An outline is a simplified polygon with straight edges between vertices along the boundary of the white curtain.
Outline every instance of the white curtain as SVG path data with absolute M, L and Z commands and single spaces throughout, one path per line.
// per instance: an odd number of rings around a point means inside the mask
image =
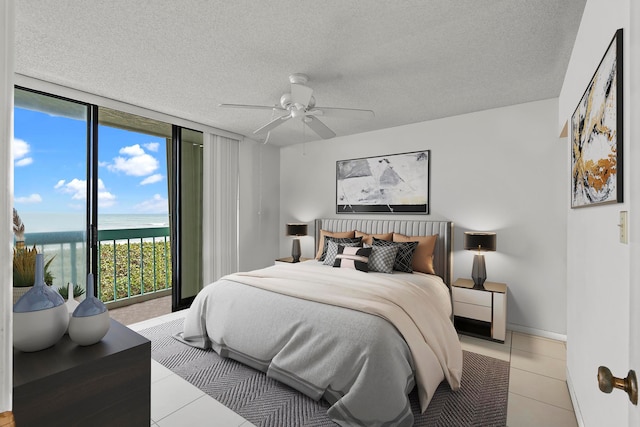
M 0 258 L 1 262 L 0 271 L 0 413 L 12 410 L 13 359 L 12 332 L 12 245 L 13 165 L 12 155 L 14 90 L 13 86 L 14 64 L 14 52 L 15 6 L 13 0 L 0 2 L 0 64 L 0 196 L 2 203 L 0 214 Z
M 227 274 L 238 272 L 238 233 L 239 141 L 221 136 L 205 133 L 203 143 L 203 254 L 203 287 Z

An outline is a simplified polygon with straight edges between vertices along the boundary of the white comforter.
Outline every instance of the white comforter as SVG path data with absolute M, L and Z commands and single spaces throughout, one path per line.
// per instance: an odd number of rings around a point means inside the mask
M 450 320 L 451 306 L 448 289 L 439 277 L 417 273 L 411 274 L 402 273 L 388 274 L 362 272 L 325 266 L 314 261 L 304 263 L 275 266 L 251 272 L 230 275 L 207 287 L 198 295 L 186 320 L 183 339 L 201 347 L 212 347 L 220 352 L 272 373 L 279 379 L 296 378 L 305 386 L 297 388 L 316 398 L 323 395 L 328 401 L 357 402 L 346 409 L 352 412 L 362 406 L 357 397 L 328 398 L 327 394 L 336 382 L 334 378 L 320 378 L 322 373 L 332 371 L 321 366 L 316 373 L 299 360 L 302 356 L 317 365 L 319 356 L 307 353 L 319 349 L 318 345 L 301 353 L 292 343 L 307 326 L 293 327 L 283 324 L 283 331 L 256 346 L 259 336 L 252 335 L 247 325 L 230 324 L 228 318 L 235 315 L 230 306 L 237 310 L 250 309 L 265 323 L 265 313 L 259 313 L 261 305 L 250 299 L 259 299 L 269 306 L 270 294 L 247 290 L 247 286 L 294 297 L 294 301 L 304 300 L 328 304 L 327 309 L 334 318 L 343 316 L 337 306 L 374 315 L 387 321 L 396 328 L 373 335 L 397 335 L 396 329 L 404 339 L 398 344 L 393 337 L 383 337 L 391 347 L 402 347 L 405 341 L 411 351 L 404 368 L 388 367 L 402 374 L 414 370 L 420 398 L 421 410 L 425 410 L 440 382 L 445 378 L 453 390 L 459 389 L 462 369 L 462 351 L 454 328 Z M 332 346 L 325 345 L 321 352 L 327 359 L 335 358 L 340 344 L 334 336 Z M 375 359 L 396 357 L 389 354 L 390 349 L 382 350 L 377 346 L 372 352 L 381 353 L 370 357 L 370 363 L 378 363 Z M 297 305 L 300 318 L 317 323 L 322 316 L 312 320 L 304 305 Z M 344 328 L 348 329 L 358 315 L 344 312 Z M 359 379 L 340 393 L 357 395 Z M 341 372 L 339 368 L 334 368 L 333 376 L 345 375 L 344 370 L 353 370 L 350 359 Z M 369 391 L 362 396 L 366 404 L 379 397 Z M 406 401 L 406 378 L 397 386 Z M 318 332 L 317 324 L 313 326 L 315 333 L 326 334 L 324 330 Z M 296 319 L 290 319 L 294 325 L 303 321 Z M 339 424 L 342 414 L 334 417 Z M 345 357 L 352 359 L 357 356 L 351 354 Z M 265 329 L 260 334 L 272 334 Z M 283 301 L 279 300 L 275 304 L 282 305 Z M 335 329 L 336 338 L 341 334 Z M 237 286 L 246 286 L 238 291 Z M 315 340 L 308 337 L 308 342 Z

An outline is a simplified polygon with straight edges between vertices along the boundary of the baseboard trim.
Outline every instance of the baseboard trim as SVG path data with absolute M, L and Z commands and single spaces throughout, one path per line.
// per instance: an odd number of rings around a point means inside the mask
M 507 329 L 517 332 L 520 332 L 541 337 L 566 342 L 567 340 L 567 336 L 562 334 L 557 333 L 523 326 L 515 324 L 508 324 Z
M 574 388 L 572 382 L 570 373 L 568 367 L 566 370 L 566 379 L 567 385 L 574 411 L 577 423 L 579 427 L 584 427 L 585 425 L 583 421 L 579 405 L 576 397 Z

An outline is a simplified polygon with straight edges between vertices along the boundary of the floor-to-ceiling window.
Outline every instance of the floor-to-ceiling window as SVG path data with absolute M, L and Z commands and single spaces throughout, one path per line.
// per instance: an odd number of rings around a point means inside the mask
M 87 152 L 89 129 L 89 105 L 21 89 L 15 89 L 13 157 L 14 165 L 14 195 L 15 221 L 22 223 L 23 235 L 19 230 L 15 237 L 16 245 L 23 238 L 27 249 L 35 247 L 38 252 L 45 252 L 45 261 L 49 262 L 46 275 L 53 286 L 57 288 L 66 287 L 68 283 L 76 284 L 84 288 L 87 271 Z M 20 250 L 15 252 L 14 257 L 23 256 L 24 252 Z
M 95 105 L 83 103 L 16 87 L 14 157 L 14 204 L 25 228 L 26 246 L 37 245 L 52 262 L 50 267 L 54 285 L 59 288 L 71 283 L 84 287 L 87 273 L 92 272 L 98 277 L 97 296 L 114 306 L 170 293 L 174 284 L 173 309 L 187 306 L 202 286 L 202 133 L 145 117 Z

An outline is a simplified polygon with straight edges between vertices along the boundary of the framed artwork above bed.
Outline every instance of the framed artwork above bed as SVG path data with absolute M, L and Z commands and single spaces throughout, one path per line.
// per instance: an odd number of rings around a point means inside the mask
M 429 214 L 429 188 L 430 150 L 423 150 L 414 152 L 336 161 L 336 213 L 358 213 Z

